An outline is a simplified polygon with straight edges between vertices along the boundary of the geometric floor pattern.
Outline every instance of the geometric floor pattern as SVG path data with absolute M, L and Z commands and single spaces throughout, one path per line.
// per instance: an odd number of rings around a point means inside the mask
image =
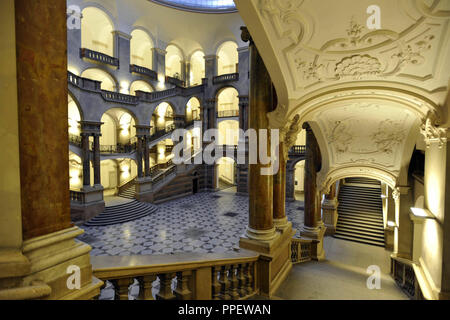
M 158 205 L 158 211 L 150 215 L 134 221 L 116 225 L 100 227 L 91 227 L 81 226 L 86 232 L 77 239 L 90 244 L 93 248 L 91 254 L 95 256 L 107 256 L 150 255 L 169 254 L 186 252 L 209 253 L 219 253 L 232 251 L 234 247 L 238 247 L 239 239 L 245 232 L 248 221 L 248 197 L 225 191 L 211 193 L 201 193 L 167 202 Z M 295 237 L 299 237 L 299 231 L 303 223 L 303 202 L 286 202 L 286 211 L 288 218 L 293 224 L 293 228 L 298 230 Z

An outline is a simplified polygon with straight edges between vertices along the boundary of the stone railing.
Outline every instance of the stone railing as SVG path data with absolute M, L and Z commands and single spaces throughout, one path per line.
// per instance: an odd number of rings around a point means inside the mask
M 102 53 L 85 48 L 81 48 L 80 51 L 80 56 L 81 58 L 85 58 L 96 61 L 102 63 L 117 67 L 119 67 L 119 59 Z
M 217 117 L 220 118 L 234 117 L 238 117 L 239 115 L 239 110 L 225 110 L 223 111 L 218 111 L 217 113 Z
M 85 202 L 84 199 L 84 193 L 80 191 L 70 190 L 70 202 L 73 203 L 83 204 Z
M 306 151 L 306 146 L 302 145 L 295 145 L 297 146 L 293 146 L 289 151 L 289 155 L 294 156 L 300 156 L 305 155 Z
M 136 177 L 132 177 L 134 178 L 131 178 L 127 181 L 126 181 L 119 186 L 118 188 L 119 192 L 118 191 L 119 195 L 124 189 L 126 189 L 131 186 L 135 184 L 135 181 Z
M 166 180 L 166 178 L 174 174 L 176 174 L 177 166 L 171 163 L 170 166 L 166 164 L 163 164 L 163 166 L 158 165 L 158 168 L 160 173 L 155 175 L 155 176 L 152 180 L 153 185 L 155 185 Z
M 238 81 L 239 79 L 239 73 L 232 73 L 230 74 L 226 74 L 214 77 L 213 80 L 213 84 L 218 84 L 226 82 L 234 81 Z
M 303 239 L 293 238 L 291 244 L 291 260 L 293 264 L 296 264 L 309 261 L 311 261 L 313 240 Z
M 135 105 L 139 104 L 139 98 L 136 96 L 115 92 L 103 90 L 101 92 L 102 96 L 105 101 L 120 103 Z
M 82 89 L 87 91 L 100 92 L 101 88 L 101 82 L 99 81 L 89 79 L 78 76 L 68 71 L 68 82 Z
M 174 85 L 178 87 L 185 87 L 185 81 L 184 81 L 180 79 L 168 76 L 166 76 L 166 83 L 169 83 Z
M 82 146 L 82 140 L 81 136 L 69 133 L 69 143 L 71 143 L 81 148 Z
M 174 124 L 172 124 L 167 126 L 163 129 L 156 130 L 156 132 L 150 137 L 150 141 L 153 141 L 158 139 L 174 131 L 178 127 Z
M 417 280 L 412 262 L 408 260 L 396 257 L 391 256 L 391 274 L 397 284 L 411 299 L 421 300 L 425 299 L 422 294 L 421 289 Z
M 130 300 L 130 287 L 134 284 L 136 279 L 139 293 L 135 298 L 143 300 L 243 300 L 251 297 L 259 292 L 256 280 L 257 272 L 258 254 L 243 249 L 238 252 L 232 252 L 221 254 L 207 254 L 187 253 L 170 255 L 150 256 L 92 256 L 91 261 L 95 276 L 103 281 L 112 283 L 115 300 Z
M 136 65 L 132 65 L 134 64 L 130 65 L 130 73 L 135 73 L 147 76 L 152 79 L 154 80 L 158 80 L 158 73 L 150 69 Z
M 136 149 L 136 143 L 131 143 L 129 144 L 106 145 L 100 145 L 100 153 L 103 154 L 126 154 L 134 152 Z

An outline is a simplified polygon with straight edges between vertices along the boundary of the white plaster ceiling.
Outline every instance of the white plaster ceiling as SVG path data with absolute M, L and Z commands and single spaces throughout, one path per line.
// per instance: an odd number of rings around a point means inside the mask
M 411 153 L 418 138 L 420 123 L 431 115 L 436 124 L 448 125 L 448 107 L 445 103 L 450 73 L 450 0 L 380 0 L 376 2 L 369 0 L 234 0 L 264 61 L 276 88 L 280 104 L 277 111 L 268 115 L 269 121 L 275 125 L 289 121 L 298 113 L 302 121 L 309 121 L 322 149 L 323 164 L 318 180 L 323 189 L 334 178 L 349 175 L 369 175 L 391 184 L 406 183 L 405 176 Z M 367 8 L 375 4 L 381 8 L 381 30 L 369 30 L 366 24 L 368 17 Z

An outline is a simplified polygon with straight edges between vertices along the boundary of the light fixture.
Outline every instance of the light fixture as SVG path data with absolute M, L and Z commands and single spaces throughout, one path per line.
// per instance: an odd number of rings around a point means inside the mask
M 411 207 L 410 210 L 414 218 L 425 219 L 435 219 L 435 218 L 432 213 L 428 210 L 427 209 Z
M 392 228 L 396 227 L 396 223 L 392 221 L 387 221 L 387 226 Z

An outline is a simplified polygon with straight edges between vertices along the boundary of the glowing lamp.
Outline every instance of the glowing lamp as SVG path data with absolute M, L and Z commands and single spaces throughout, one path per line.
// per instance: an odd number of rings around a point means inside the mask
M 427 209 L 411 207 L 410 210 L 412 214 L 411 218 L 414 219 L 433 219 L 435 218 L 432 213 L 428 210 Z

